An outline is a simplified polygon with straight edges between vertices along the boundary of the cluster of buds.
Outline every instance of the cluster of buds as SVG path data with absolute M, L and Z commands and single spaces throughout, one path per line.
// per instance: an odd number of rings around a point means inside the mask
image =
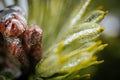
M 14 57 L 17 63 L 18 61 L 21 66 L 21 68 L 25 70 L 30 68 L 31 65 L 35 67 L 36 63 L 41 59 L 42 50 L 41 47 L 42 31 L 39 26 L 35 25 L 27 26 L 27 22 L 21 9 L 20 8 L 15 6 L 16 7 L 10 6 L 12 7 L 5 8 L 5 9 L 0 11 L 0 48 L 1 52 L 0 54 L 4 55 L 8 56 L 6 55 L 11 55 L 13 59 Z

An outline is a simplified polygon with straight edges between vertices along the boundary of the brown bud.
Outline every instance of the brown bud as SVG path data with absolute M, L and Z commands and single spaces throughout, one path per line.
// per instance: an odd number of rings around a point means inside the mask
M 32 25 L 29 27 L 27 27 L 27 23 L 22 12 L 19 8 L 20 7 L 14 7 L 10 6 L 12 7 L 7 8 L 4 10 L 0 11 L 0 46 L 1 52 L 2 50 L 5 55 L 6 56 L 10 55 L 9 59 L 12 59 L 10 62 L 14 63 L 18 63 L 21 64 L 22 68 L 22 69 L 26 71 L 26 70 L 31 69 L 33 70 L 35 67 L 35 66 L 40 59 L 41 59 L 42 55 L 42 31 L 40 27 L 36 25 Z M 11 58 L 14 58 L 14 61 L 13 59 Z
M 0 19 L 0 32 L 5 36 L 11 36 L 9 37 L 13 36 L 11 37 L 19 36 L 24 32 L 27 26 L 26 20 L 25 19 L 22 15 L 15 11 L 11 9 L 5 9 L 7 10 L 3 10 L 0 14 L 1 18 Z
M 33 63 L 36 64 L 39 62 L 42 57 L 42 48 L 41 44 L 37 43 L 39 44 L 37 44 L 33 46 L 32 47 L 30 53 L 30 54 L 32 58 Z
M 26 51 L 28 54 L 29 57 L 30 55 L 30 59 L 34 62 L 31 62 L 35 64 L 41 59 L 42 51 L 41 43 L 42 39 L 42 31 L 39 26 L 35 25 L 30 26 L 28 29 L 27 28 L 24 34 L 24 38 L 23 42 L 25 46 Z
M 22 45 L 20 40 L 17 38 L 8 37 L 7 39 L 6 37 L 6 44 L 7 42 L 6 47 L 8 49 L 8 53 L 9 53 L 15 57 L 17 60 L 18 58 L 18 60 L 21 64 L 22 68 L 26 68 L 26 70 L 29 66 L 29 62 L 28 57 L 27 57 Z

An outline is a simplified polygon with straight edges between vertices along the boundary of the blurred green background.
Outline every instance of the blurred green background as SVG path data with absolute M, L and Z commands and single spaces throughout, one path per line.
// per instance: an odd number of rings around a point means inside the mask
M 99 55 L 99 59 L 105 60 L 105 62 L 97 66 L 97 68 L 95 74 L 93 75 L 92 76 L 91 80 L 120 80 L 120 14 L 119 16 L 120 12 L 120 0 L 93 0 L 92 6 L 96 6 L 97 7 L 102 5 L 103 6 L 103 10 L 108 10 L 109 12 L 107 16 L 105 18 L 101 23 L 101 26 L 105 27 L 105 31 L 104 32 L 101 36 L 101 40 L 102 39 L 104 43 L 108 43 L 109 45 L 108 47 L 103 50 L 103 51 L 98 54 Z M 3 0 L 5 1 L 0 0 L 0 5 L 0 9 L 3 9 L 4 3 L 1 3 L 2 2 L 8 3 L 6 4 L 9 5 L 15 4 L 12 2 L 15 1 L 17 4 L 17 1 L 19 1 L 19 5 L 22 5 L 22 6 L 25 10 L 26 14 L 28 12 L 27 9 L 28 9 L 27 5 L 23 5 L 21 4 L 26 4 L 24 3 L 28 1 L 26 0 Z M 75 0 L 73 1 L 77 1 L 79 0 Z

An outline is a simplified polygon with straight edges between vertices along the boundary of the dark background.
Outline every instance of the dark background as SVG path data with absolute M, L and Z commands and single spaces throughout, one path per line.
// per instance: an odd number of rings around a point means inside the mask
M 120 80 L 120 0 L 98 0 L 94 1 L 97 2 L 97 5 L 102 5 L 104 6 L 104 10 L 108 10 L 109 12 L 107 16 L 105 18 L 101 23 L 101 26 L 105 27 L 105 30 L 101 37 L 101 39 L 102 39 L 104 43 L 108 43 L 109 44 L 108 47 L 106 47 L 103 51 L 98 54 L 100 59 L 106 60 L 105 61 L 105 62 L 101 64 L 98 66 L 97 66 L 98 68 L 93 77 L 91 80 Z

